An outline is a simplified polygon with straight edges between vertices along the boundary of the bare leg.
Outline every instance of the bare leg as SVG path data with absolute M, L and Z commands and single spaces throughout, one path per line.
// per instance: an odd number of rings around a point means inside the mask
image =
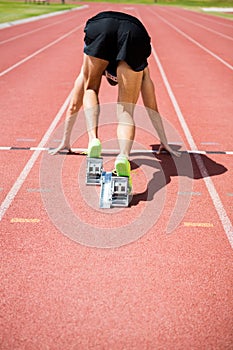
M 117 133 L 120 150 L 120 155 L 124 155 L 128 158 L 131 150 L 135 134 L 135 126 L 133 118 L 133 114 L 135 105 L 138 99 L 141 87 L 143 72 L 135 72 L 128 66 L 126 62 L 121 61 L 118 66 L 117 71 L 117 75 L 119 87 L 118 94 L 118 124 Z
M 84 91 L 83 104 L 85 112 L 86 117 L 87 129 L 89 137 L 89 143 L 93 139 L 98 137 L 98 127 L 99 107 L 99 103 L 98 96 L 102 75 L 103 72 L 108 65 L 108 61 L 89 56 L 84 53 L 84 63 L 83 67 L 84 81 Z

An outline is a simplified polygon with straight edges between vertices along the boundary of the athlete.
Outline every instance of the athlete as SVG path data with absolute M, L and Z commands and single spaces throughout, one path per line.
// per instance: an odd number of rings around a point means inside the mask
M 117 135 L 119 144 L 120 152 L 115 161 L 115 168 L 118 176 L 128 176 L 131 185 L 130 166 L 129 157 L 135 134 L 135 126 L 133 116 L 134 108 L 137 102 L 140 92 L 145 106 L 152 123 L 157 132 L 161 142 L 159 151 L 164 150 L 168 151 L 171 155 L 179 156 L 179 153 L 172 150 L 168 144 L 161 118 L 158 112 L 153 82 L 150 76 L 147 59 L 151 53 L 150 37 L 142 23 L 135 17 L 124 13 L 111 11 L 102 12 L 91 18 L 87 22 L 84 30 L 85 34 L 84 43 L 84 55 L 82 68 L 80 73 L 74 84 L 73 95 L 66 116 L 64 135 L 61 145 L 50 153 L 55 154 L 64 148 L 71 152 L 70 143 L 70 135 L 78 113 L 79 109 L 83 106 L 86 118 L 87 130 L 89 138 L 88 151 L 88 157 L 101 157 L 101 143 L 98 136 L 99 101 L 98 97 L 102 76 L 104 74 L 111 85 L 118 85 L 117 114 L 118 120 Z

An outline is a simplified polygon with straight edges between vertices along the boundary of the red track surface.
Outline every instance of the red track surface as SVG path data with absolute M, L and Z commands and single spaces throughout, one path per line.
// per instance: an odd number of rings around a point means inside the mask
M 1 81 L 0 92 L 1 114 L 1 171 L 0 196 L 3 203 L 1 209 L 2 256 L 1 281 L 2 289 L 1 304 L 1 349 L 117 349 L 233 349 L 233 298 L 232 257 L 233 237 L 232 136 L 233 132 L 232 113 L 232 54 L 233 24 L 229 20 L 170 7 L 109 5 L 109 9 L 117 9 L 137 16 L 142 20 L 152 37 L 153 53 L 150 59 L 151 73 L 155 82 L 160 111 L 169 122 L 169 140 L 197 153 L 185 154 L 174 164 L 168 155 L 156 157 L 146 152 L 132 153 L 134 197 L 131 207 L 123 210 L 98 210 L 98 189 L 85 187 L 85 156 L 48 156 L 45 151 L 19 150 L 22 147 L 46 147 L 45 134 L 50 136 L 49 146 L 56 146 L 56 139 L 61 136 L 47 132 L 55 117 L 60 124 L 64 119 L 64 112 L 60 110 L 71 90 L 82 63 L 83 27 L 86 20 L 99 11 L 106 9 L 106 4 L 91 4 L 88 8 L 35 22 L 14 26 L 0 31 L 1 59 Z M 151 145 L 158 143 L 148 121 L 142 117 L 143 111 L 140 107 L 136 119 L 138 126 L 134 149 L 151 149 Z M 100 101 L 111 105 L 103 106 L 102 124 L 116 121 L 110 116 L 111 108 L 116 99 L 116 88 L 109 88 L 104 81 Z M 117 149 L 114 126 L 102 125 L 99 132 L 105 148 Z M 85 148 L 87 140 L 82 112 L 76 130 L 75 147 Z M 105 155 L 105 168 L 111 169 L 115 155 Z M 4 150 L 4 146 L 14 147 L 18 150 Z M 66 200 L 70 206 L 61 209 Z M 56 166 L 63 172 L 56 174 Z M 167 226 L 173 229 L 168 234 Z M 126 245 L 125 238 L 132 242 Z M 109 248 L 104 248 L 107 241 Z

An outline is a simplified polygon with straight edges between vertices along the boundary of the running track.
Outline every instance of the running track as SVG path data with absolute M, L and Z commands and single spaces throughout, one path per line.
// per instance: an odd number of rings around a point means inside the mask
M 142 20 L 151 35 L 153 50 L 150 60 L 150 68 L 155 84 L 160 111 L 164 118 L 170 142 L 183 151 L 182 157 L 174 162 L 169 156 L 151 153 L 159 145 L 141 106 L 135 117 L 138 126 L 134 148 L 131 157 L 133 168 L 134 197 L 131 207 L 123 210 L 102 211 L 98 209 L 98 189 L 85 187 L 85 156 L 48 156 L 45 149 L 56 146 L 61 133 L 64 114 L 73 83 L 82 63 L 83 27 L 86 20 L 99 11 L 106 9 L 107 4 L 91 4 L 86 8 L 49 18 L 0 30 L 1 60 L 1 82 L 0 91 L 1 113 L 1 181 L 0 185 L 1 207 L 1 349 L 55 349 L 154 349 L 233 349 L 232 251 L 233 245 L 233 175 L 232 114 L 233 58 L 232 53 L 233 23 L 229 20 L 171 7 L 111 5 L 110 9 L 115 9 L 135 15 Z M 100 98 L 103 105 L 99 137 L 103 140 L 105 168 L 112 167 L 117 148 L 113 124 L 116 120 L 111 115 L 116 97 L 116 89 L 108 87 L 104 81 Z M 81 112 L 74 138 L 74 148 L 85 149 L 87 141 L 83 116 Z

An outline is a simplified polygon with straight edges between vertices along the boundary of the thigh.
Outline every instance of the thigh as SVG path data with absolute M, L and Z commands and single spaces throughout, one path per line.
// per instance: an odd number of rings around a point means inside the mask
M 133 71 L 126 62 L 122 61 L 120 61 L 117 68 L 118 88 L 118 102 L 122 103 L 126 103 L 135 105 L 137 102 L 140 93 L 142 81 L 143 73 L 143 71 L 137 72 Z
M 85 90 L 90 89 L 94 90 L 97 94 L 99 91 L 99 89 L 101 81 L 102 75 L 109 63 L 108 61 L 94 57 L 84 54 L 83 72 L 84 82 L 84 86 Z

